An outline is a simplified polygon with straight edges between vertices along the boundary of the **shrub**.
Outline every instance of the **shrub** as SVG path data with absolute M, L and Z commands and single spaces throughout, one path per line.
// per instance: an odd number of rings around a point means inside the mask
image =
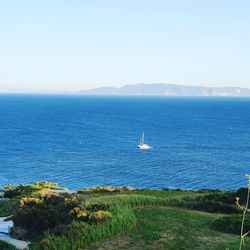
M 86 210 L 94 212 L 95 211 L 102 210 L 106 210 L 110 208 L 109 204 L 104 202 L 87 202 L 83 203 L 83 204 L 86 209 Z
M 74 195 L 66 195 L 66 198 L 65 196 L 64 201 L 66 205 L 69 209 L 71 209 L 77 206 L 80 202 L 78 197 Z
M 0 200 L 0 217 L 4 217 L 9 216 L 14 213 L 15 213 L 16 210 L 18 206 L 18 200 L 16 199 L 7 199 L 5 200 Z
M 99 211 L 94 212 L 90 215 L 90 219 L 92 223 L 98 223 L 106 221 L 112 217 L 112 214 L 108 211 L 99 210 Z
M 48 229 L 53 229 L 57 225 L 62 223 L 65 224 L 71 223 L 72 219 L 68 212 L 67 206 L 65 205 L 64 198 L 57 195 L 50 195 L 50 196 L 42 198 L 23 197 L 20 201 L 19 206 L 13 218 L 14 226 L 14 232 L 16 228 L 23 228 L 27 230 L 27 234 L 22 237 L 24 238 L 27 236 L 32 237 L 30 238 L 40 235 Z
M 89 213 L 84 207 L 80 206 L 78 207 L 76 207 L 72 209 L 69 213 L 72 217 L 74 220 L 83 221 L 87 221 L 89 217 Z
M 248 190 L 247 188 L 241 188 L 239 189 L 238 189 L 234 196 L 234 200 L 237 196 L 241 201 L 242 204 L 242 201 L 244 205 L 246 203 L 246 199 Z
M 61 189 L 59 185 L 56 183 L 44 181 L 45 182 L 37 182 L 33 184 L 40 188 L 56 189 Z
M 10 189 L 8 189 L 4 190 L 4 197 L 7 198 L 13 198 L 21 196 L 26 196 L 31 194 L 32 192 L 37 191 L 41 188 L 38 187 L 33 185 L 18 185 L 17 187 Z
M 43 202 L 43 199 L 39 198 L 28 197 L 24 197 L 20 199 L 19 205 L 20 207 L 27 206 L 31 207 L 35 205 L 40 204 Z
M 7 184 L 4 188 L 6 190 L 13 189 L 14 187 L 15 186 L 11 184 Z
M 218 219 L 214 222 L 214 228 L 218 230 L 227 233 L 231 233 L 239 235 L 241 230 L 242 216 L 242 215 L 238 214 L 240 215 L 230 215 L 224 216 Z M 244 226 L 246 232 L 249 231 L 250 231 L 250 218 L 249 214 L 246 218 L 246 220 Z
M 25 234 L 18 237 L 25 239 L 26 237 L 31 238 L 39 236 L 41 237 L 46 231 L 50 230 L 53 234 L 55 227 L 57 232 L 64 227 L 59 225 L 69 225 L 73 220 L 85 222 L 89 224 L 98 223 L 103 221 L 107 221 L 111 216 L 111 212 L 105 211 L 109 209 L 109 204 L 102 202 L 80 202 L 78 197 L 75 195 L 63 195 L 50 192 L 47 195 L 37 196 L 22 197 L 19 202 L 19 205 L 15 214 L 13 217 L 14 226 L 13 235 L 21 234 L 17 232 L 25 232 Z
M 77 191 L 77 193 L 82 193 L 80 194 L 89 193 L 103 193 L 118 192 L 132 191 L 136 190 L 132 187 L 129 186 L 125 187 L 127 186 L 119 187 L 113 187 L 109 186 L 107 187 L 94 187 L 87 189 L 82 189 Z
M 238 213 L 240 212 L 238 208 L 235 203 L 235 199 L 237 192 L 222 192 L 218 191 L 220 192 L 214 192 L 206 195 L 202 195 L 197 197 L 187 197 L 189 198 L 170 200 L 169 205 L 181 207 L 208 212 L 215 213 L 224 213 L 229 214 Z
M 33 196 L 43 197 L 51 195 L 52 191 L 50 189 L 46 188 L 47 189 L 40 189 L 37 191 L 35 191 L 32 193 L 32 197 Z
M 192 209 L 204 211 L 214 213 L 227 213 L 225 214 L 238 213 L 239 211 L 239 209 L 234 205 L 225 204 L 225 203 L 218 201 L 210 201 L 205 199 L 197 202 L 196 202 L 192 205 Z
M 33 192 L 37 192 L 38 195 L 40 191 L 43 195 L 50 192 L 49 189 L 61 189 L 57 183 L 45 182 L 38 182 L 30 185 L 19 185 L 16 187 L 10 184 L 7 185 L 4 190 L 4 197 L 7 198 L 13 198 L 21 196 L 27 196 L 33 193 Z
M 89 246 L 94 242 L 106 239 L 114 235 L 121 233 L 130 228 L 135 224 L 136 220 L 135 215 L 132 210 L 126 209 L 115 209 L 114 213 L 110 219 L 105 223 L 91 224 L 91 225 L 84 222 L 73 221 L 70 225 L 66 225 L 65 227 L 60 229 L 60 235 L 47 235 L 42 241 L 35 243 L 31 245 L 30 250 L 53 250 L 57 249 L 64 250 L 69 250 L 67 249 L 76 250 L 83 249 Z
M 79 221 L 83 221 L 90 224 L 94 223 L 98 223 L 102 221 L 104 221 L 112 217 L 112 215 L 110 212 L 106 211 L 109 207 L 110 206 L 106 203 L 90 202 L 92 203 L 86 202 L 88 203 L 83 203 L 77 207 L 73 208 L 69 213 L 72 217 L 75 220 Z

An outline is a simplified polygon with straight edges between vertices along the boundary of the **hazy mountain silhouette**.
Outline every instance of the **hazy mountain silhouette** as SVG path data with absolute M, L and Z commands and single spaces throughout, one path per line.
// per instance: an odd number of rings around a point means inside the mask
M 80 94 L 89 95 L 144 95 L 167 96 L 250 96 L 250 89 L 237 87 L 212 87 L 194 86 L 190 86 L 171 84 L 160 84 L 154 83 L 156 84 L 136 84 L 126 85 L 122 87 L 118 88 L 112 87 L 103 87 L 79 92 Z

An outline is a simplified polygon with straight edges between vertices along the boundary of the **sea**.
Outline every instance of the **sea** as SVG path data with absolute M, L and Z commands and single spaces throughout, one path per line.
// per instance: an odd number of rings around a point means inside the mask
M 250 173 L 250 98 L 204 97 L 127 97 L 64 95 L 7 95 L 0 95 L 0 188 L 9 183 L 16 184 L 24 184 L 47 180 L 72 189 L 86 188 L 96 186 L 132 186 L 136 188 L 151 188 L 158 189 L 169 188 L 192 189 L 236 189 L 247 185 L 246 174 Z M 145 141 L 152 147 L 148 150 L 139 150 L 137 146 L 144 131 Z

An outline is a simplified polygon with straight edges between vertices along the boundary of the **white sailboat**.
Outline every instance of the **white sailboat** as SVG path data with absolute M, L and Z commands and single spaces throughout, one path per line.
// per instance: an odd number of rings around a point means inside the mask
M 144 150 L 148 149 L 151 147 L 149 145 L 144 143 L 144 131 L 142 134 L 141 140 L 138 146 L 139 149 Z

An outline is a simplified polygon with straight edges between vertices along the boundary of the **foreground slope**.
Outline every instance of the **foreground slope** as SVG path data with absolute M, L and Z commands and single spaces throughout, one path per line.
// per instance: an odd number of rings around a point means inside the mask
M 238 249 L 241 220 L 241 215 L 234 202 L 236 196 L 244 200 L 246 193 L 246 189 L 225 192 L 217 190 L 188 191 L 172 190 L 134 190 L 128 187 L 115 188 L 107 187 L 80 190 L 75 193 L 71 194 L 64 190 L 54 190 L 55 184 L 44 183 L 14 187 L 5 191 L 5 195 L 8 199 L 0 202 L 0 217 L 13 214 L 14 228 L 12 232 L 12 237 L 31 241 L 30 250 L 45 249 L 75 250 L 84 249 L 215 249 Z M 15 249 L 4 243 L 0 243 L 0 249 Z M 250 230 L 250 223 L 246 221 L 245 230 Z M 247 239 L 247 244 L 244 249 L 249 249 L 250 245 Z

